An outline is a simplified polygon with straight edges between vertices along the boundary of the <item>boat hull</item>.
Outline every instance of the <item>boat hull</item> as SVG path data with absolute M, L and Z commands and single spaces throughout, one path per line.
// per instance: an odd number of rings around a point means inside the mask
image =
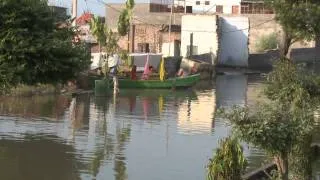
M 169 79 L 163 80 L 165 81 L 155 80 L 139 80 L 123 79 L 119 79 L 119 88 L 121 89 L 125 88 L 136 89 L 164 89 L 177 88 L 190 87 L 196 84 L 200 79 L 200 74 L 197 74 L 185 77 L 181 77 Z M 112 87 L 114 83 L 110 82 L 110 87 Z
M 200 79 L 200 74 L 194 74 L 196 75 L 192 75 L 185 77 L 181 77 L 169 79 L 163 81 L 157 80 L 137 80 L 123 79 L 119 79 L 119 88 L 132 88 L 151 89 L 162 89 L 179 88 L 190 87 L 196 84 Z M 112 87 L 112 85 L 114 83 L 110 83 Z

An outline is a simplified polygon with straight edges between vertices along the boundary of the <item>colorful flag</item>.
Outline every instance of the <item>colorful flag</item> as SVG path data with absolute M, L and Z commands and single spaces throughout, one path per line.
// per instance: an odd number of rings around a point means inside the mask
M 159 77 L 161 81 L 163 81 L 165 76 L 164 60 L 163 58 L 162 58 L 161 60 L 159 73 Z
M 146 60 L 145 67 L 144 68 L 143 77 L 141 78 L 145 79 L 148 78 L 149 70 L 149 55 L 148 53 Z

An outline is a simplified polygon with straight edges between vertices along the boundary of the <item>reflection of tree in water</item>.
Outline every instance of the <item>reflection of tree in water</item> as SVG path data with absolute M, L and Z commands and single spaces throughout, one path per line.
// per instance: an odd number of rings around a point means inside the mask
M 118 180 L 123 180 L 128 179 L 128 176 L 126 172 L 126 165 L 125 161 L 126 159 L 123 152 L 125 144 L 129 141 L 131 133 L 131 126 L 130 123 L 127 127 L 121 128 L 117 128 L 117 152 L 115 156 L 114 169 L 116 173 L 115 175 L 115 179 Z
M 0 114 L 5 115 L 11 115 L 29 117 L 45 117 L 59 119 L 63 116 L 67 107 L 69 106 L 70 102 L 70 98 L 69 98 L 65 96 L 59 96 L 50 95 L 46 96 L 42 96 L 22 97 L 0 97 Z
M 110 99 L 104 98 L 98 97 L 100 98 L 95 98 L 95 102 L 96 108 L 102 112 L 102 117 L 100 116 L 99 118 L 103 118 L 103 126 L 102 130 L 103 138 L 103 145 L 98 147 L 94 154 L 94 158 L 91 164 L 91 173 L 95 178 L 99 173 L 100 168 L 104 160 L 109 160 L 114 159 L 114 171 L 116 172 L 115 177 L 116 180 L 124 180 L 128 178 L 126 171 L 127 170 L 125 161 L 126 159 L 123 152 L 125 148 L 126 142 L 128 142 L 130 138 L 131 132 L 131 124 L 126 125 L 122 124 L 121 126 L 118 121 L 116 127 L 116 134 L 114 135 L 109 132 L 108 125 L 108 119 L 106 118 L 106 114 L 109 109 Z
M 78 170 L 82 164 L 76 160 L 75 154 L 75 150 L 72 146 L 64 144 L 57 136 L 43 136 L 45 135 L 36 136 L 28 135 L 23 138 L 25 141 L 18 141 L 6 139 L 0 140 L 0 167 L 1 171 L 0 175 L 0 179 L 7 180 L 70 180 L 76 180 L 80 179 Z
M 73 98 L 73 102 L 72 100 L 73 105 L 71 109 L 71 116 L 72 124 L 73 128 L 78 129 L 83 127 L 83 125 L 87 125 L 89 123 L 90 103 L 90 95 L 86 94 L 82 94 L 84 95 L 80 95 Z

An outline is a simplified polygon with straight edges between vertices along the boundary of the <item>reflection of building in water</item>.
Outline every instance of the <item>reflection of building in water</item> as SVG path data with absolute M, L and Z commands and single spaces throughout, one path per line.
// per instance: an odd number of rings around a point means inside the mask
M 143 116 L 147 119 L 151 116 L 159 116 L 159 107 L 158 98 L 160 97 L 147 97 L 149 96 L 142 97 L 128 96 L 126 97 L 118 97 L 117 104 L 117 110 L 114 114 L 126 114 L 130 113 L 131 115 L 138 116 Z
M 199 93 L 197 97 L 198 99 L 197 101 L 193 100 L 188 100 L 179 105 L 178 114 L 178 127 L 179 131 L 185 134 L 204 133 L 211 133 L 214 125 L 214 115 L 216 108 L 216 99 L 214 90 L 209 92 L 203 93 Z
M 217 108 L 224 108 L 231 107 L 237 105 L 244 105 L 246 104 L 247 92 L 247 83 L 248 79 L 247 75 L 222 75 L 216 77 L 216 90 L 217 104 Z

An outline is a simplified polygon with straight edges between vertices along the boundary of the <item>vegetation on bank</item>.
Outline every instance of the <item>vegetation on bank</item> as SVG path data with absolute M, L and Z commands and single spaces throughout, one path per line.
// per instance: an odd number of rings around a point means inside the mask
M 319 108 L 320 89 L 320 77 L 314 75 L 307 72 L 298 65 L 293 64 L 290 60 L 284 59 L 276 63 L 274 70 L 268 76 L 267 85 L 263 92 L 264 96 L 268 97 L 268 102 L 261 102 L 252 109 L 245 107 L 235 107 L 230 111 L 221 111 L 222 115 L 231 122 L 232 130 L 239 139 L 262 149 L 274 158 L 278 170 L 277 179 L 285 180 L 292 179 L 307 180 L 311 179 L 312 174 L 311 169 L 312 158 L 311 147 L 312 136 L 316 129 L 314 116 L 314 112 Z M 229 158 L 225 164 L 234 163 L 234 159 Z M 210 168 L 215 166 L 209 165 L 209 172 L 215 172 Z M 215 158 L 220 156 L 218 152 Z M 228 169 L 227 165 L 222 167 Z
M 220 148 L 217 148 L 215 155 L 211 160 L 210 158 L 207 168 L 208 168 L 207 179 L 210 180 L 220 179 L 227 180 L 240 180 L 242 175 L 245 171 L 247 165 L 247 161 L 244 156 L 243 153 L 243 149 L 236 138 L 232 137 L 227 138 L 220 141 Z
M 64 17 L 55 13 L 47 4 L 47 0 L 30 0 L 26 1 L 14 0 L 2 0 L 0 4 L 0 85 L 1 92 L 7 91 L 20 84 L 30 85 L 45 84 L 63 84 L 70 80 L 75 78 L 81 72 L 87 69 L 90 64 L 90 54 L 86 45 L 78 40 L 76 32 L 70 23 L 69 17 Z
M 269 50 L 276 49 L 278 46 L 277 34 L 275 33 L 270 33 L 272 34 L 264 35 L 260 38 L 258 40 L 255 45 L 258 52 L 263 52 L 267 50 Z

